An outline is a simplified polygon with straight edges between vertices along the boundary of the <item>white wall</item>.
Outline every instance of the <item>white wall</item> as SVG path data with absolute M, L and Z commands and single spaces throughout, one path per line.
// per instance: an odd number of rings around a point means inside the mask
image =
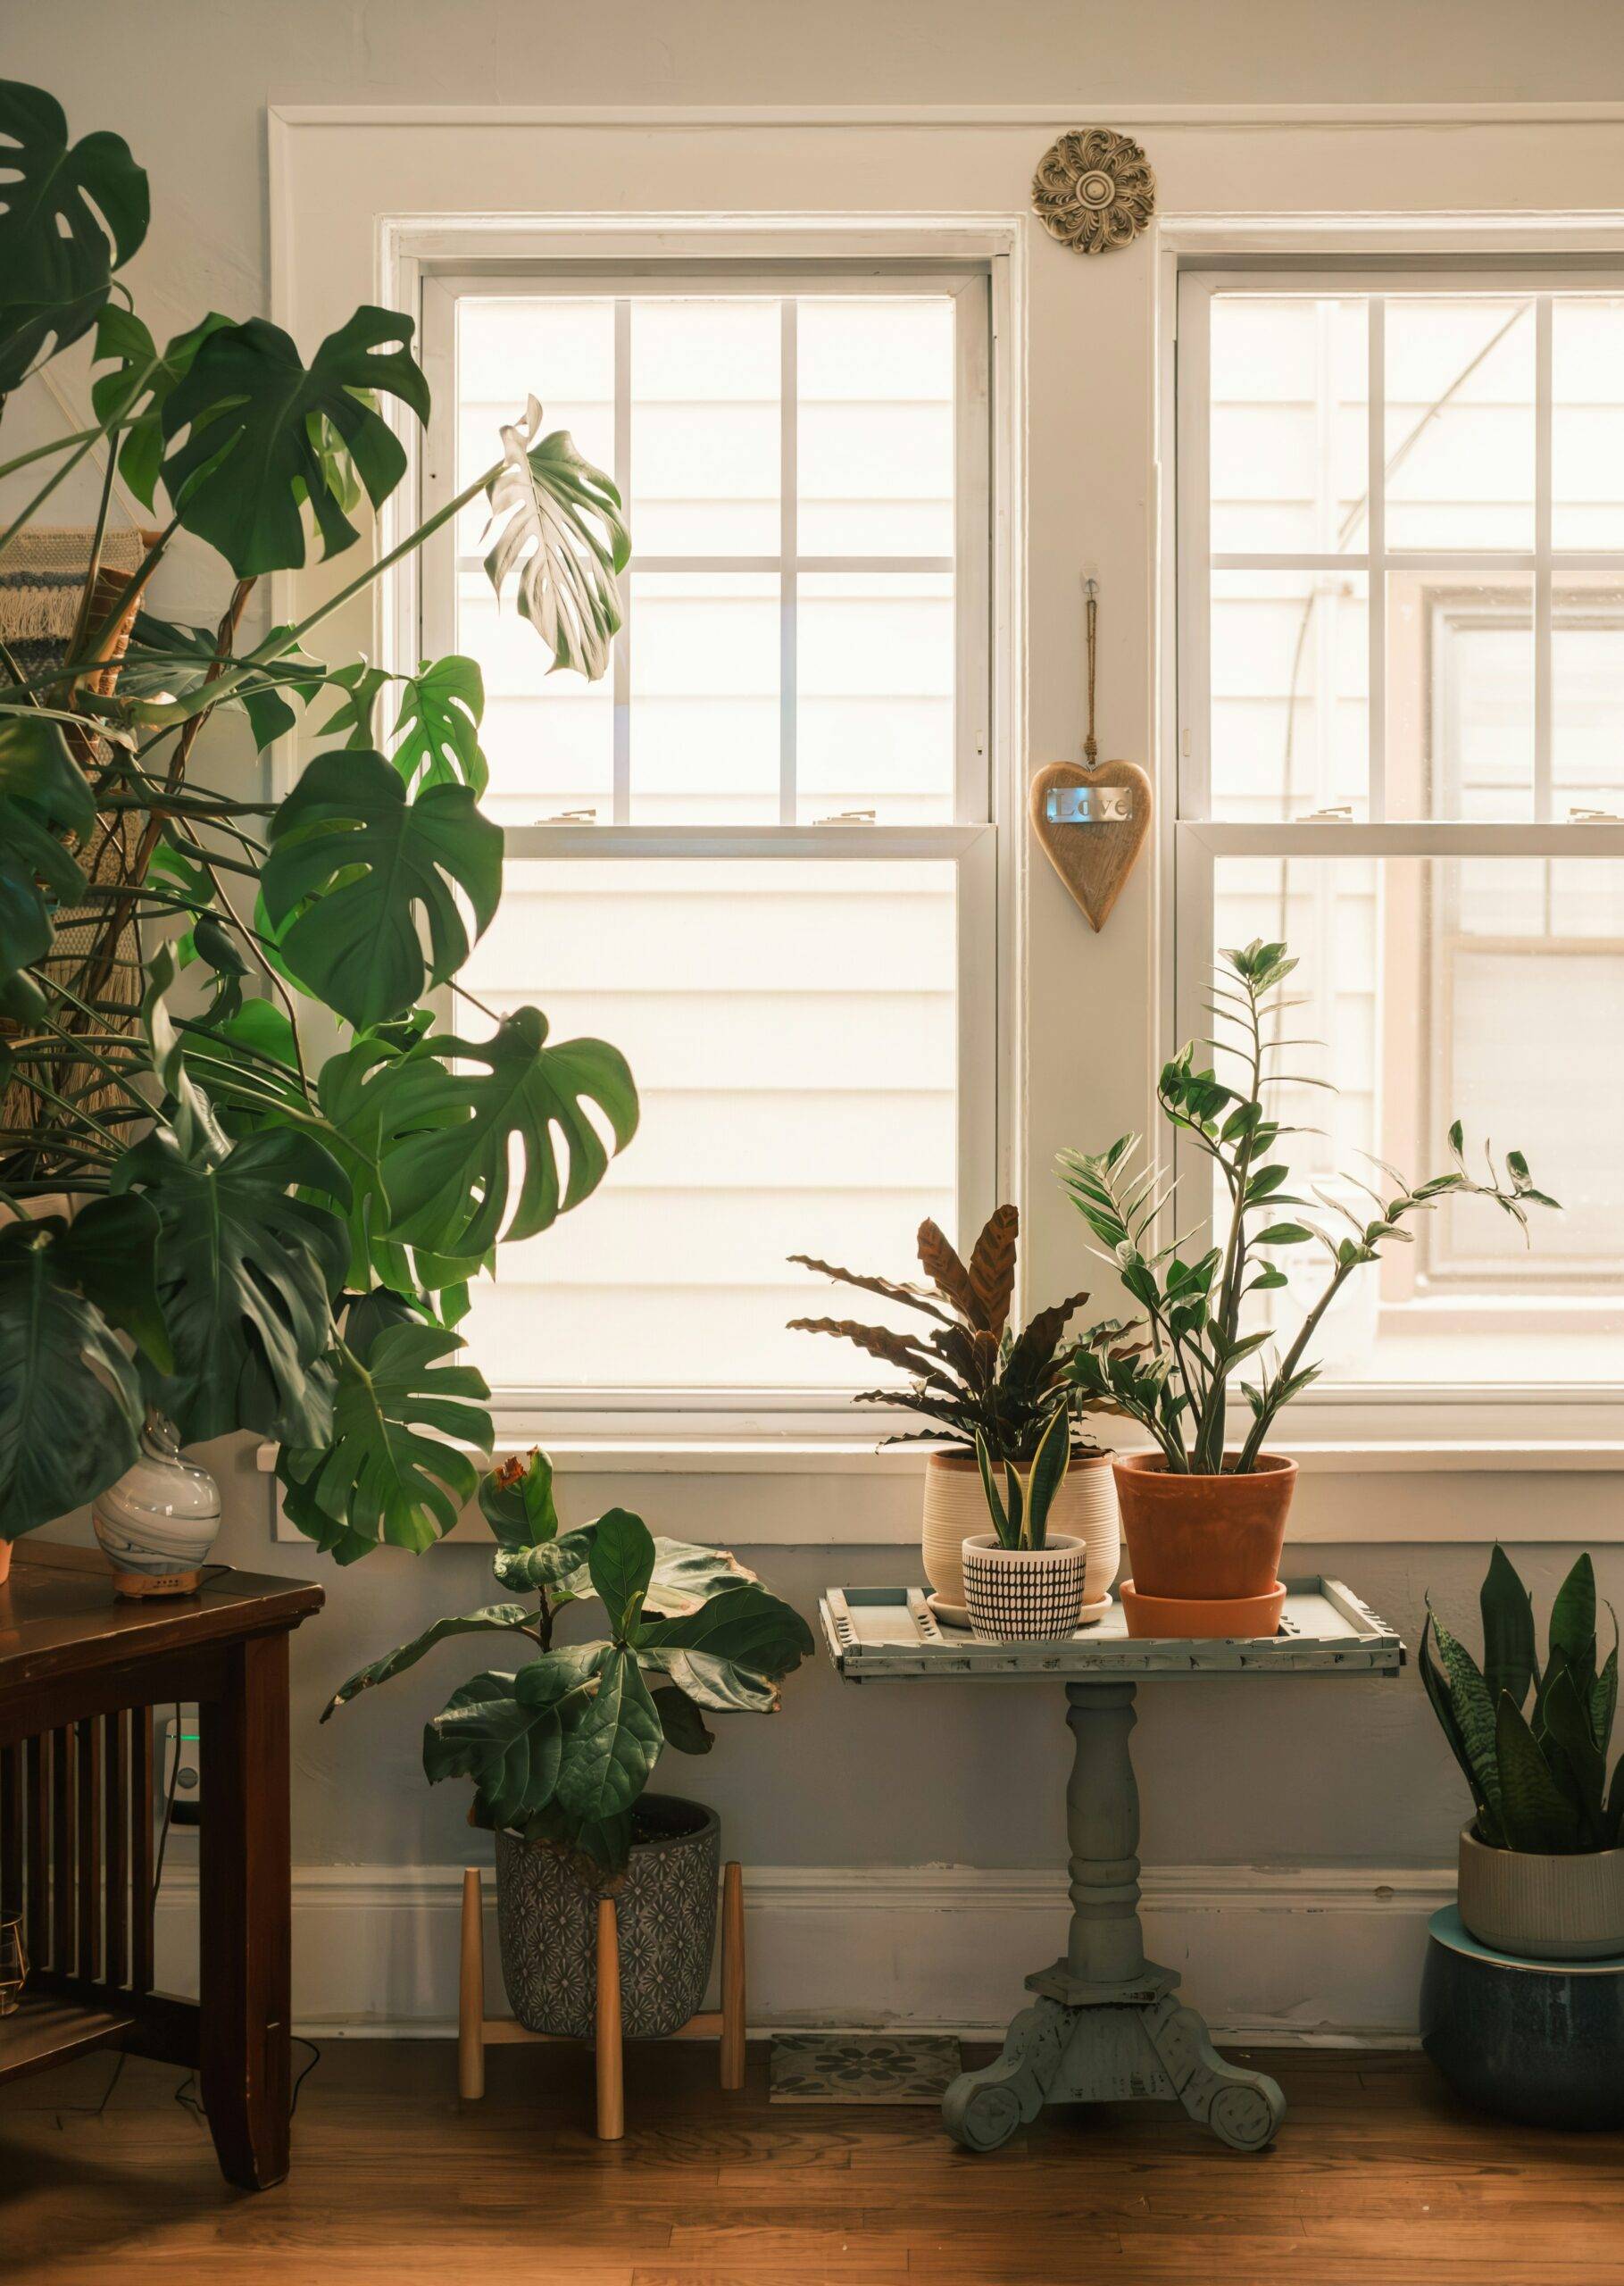
M 1624 14 L 1612 5 L 1447 0 L 1350 8 L 1328 0 L 1062 10 L 1020 4 L 629 4 L 605 12 L 407 0 L 385 7 L 237 0 L 62 1 L 8 23 L 5 71 L 54 88 L 77 128 L 116 127 L 152 171 L 155 223 L 129 280 L 155 331 L 215 306 L 239 316 L 270 305 L 263 110 L 271 103 L 1054 104 L 1057 123 L 1133 123 L 1130 104 L 1624 99 Z M 1069 1744 L 1054 1693 L 1038 1685 L 842 1689 L 820 1661 L 793 1682 L 780 1719 L 731 1727 L 710 1764 L 680 1770 L 723 1810 L 730 1852 L 775 1867 L 1048 1866 L 1062 1847 L 1062 1790 Z M 1445 1864 L 1464 1800 L 1412 1672 L 1392 1682 L 1210 1681 L 1145 1692 L 1137 1737 L 1147 1865 L 1165 1868 L 1313 1865 L 1379 1872 Z M 1032 759 L 1072 750 L 1077 681 L 1076 561 L 1096 555 L 1112 600 L 1099 679 L 1107 747 L 1151 756 L 1153 688 L 1153 259 L 1147 245 L 1087 267 L 1039 240 L 1033 273 L 1067 308 L 1068 365 L 1034 377 L 1035 487 L 1051 566 L 1071 565 L 1032 593 Z M 321 1700 L 352 1667 L 438 1612 L 482 1601 L 488 1574 L 477 1548 L 451 1546 L 415 1563 L 389 1552 L 341 1575 L 271 1538 L 266 1486 L 243 1442 L 207 1453 L 227 1488 L 221 1555 L 246 1567 L 325 1577 L 329 1606 L 295 1639 L 296 1856 L 303 1867 L 454 1866 L 472 1847 L 452 1789 L 426 1790 L 416 1765 L 421 1723 L 457 1675 L 454 1653 L 318 1730 Z M 1167 206 L 1403 205 L 1503 206 L 1529 181 L 1541 201 L 1597 208 L 1621 203 L 1619 129 L 1545 123 L 1496 142 L 1478 130 L 1331 130 L 1294 161 L 1270 132 L 1145 127 Z M 1575 1548 L 1618 1515 L 1617 1478 L 1460 1473 L 1305 1478 L 1298 1568 L 1339 1573 L 1414 1643 L 1426 1588 L 1467 1620 L 1489 1537 L 1515 1547 L 1543 1605 Z M 1045 870 L 1032 880 L 1035 955 L 1093 955 L 1070 1022 L 1034 1043 L 1032 1170 L 1058 1144 L 1140 1122 L 1153 934 L 1148 866 L 1092 948 Z M 832 1500 L 905 1540 L 916 1489 L 896 1479 L 737 1479 L 723 1504 L 703 1478 L 629 1481 L 623 1489 L 667 1531 L 725 1537 L 769 1507 L 783 1545 L 761 1557 L 770 1581 L 809 1611 L 827 1581 L 911 1576 L 906 1548 L 816 1548 Z M 837 179 L 854 204 L 899 204 L 929 171 L 904 129 L 832 130 L 821 145 L 765 127 L 749 139 L 762 207 L 812 205 Z M 1220 1948 L 1191 1967 L 1191 1995 L 1220 2022 L 1287 2018 L 1350 1940 L 1336 1912 L 1321 1910 L 1320 1965 L 1294 1952 L 1271 1991 L 1202 1989 L 1242 1973 Z M 965 148 L 960 203 L 1015 212 L 1049 129 L 1034 127 Z M 615 165 L 600 144 L 587 172 L 628 208 L 691 204 L 645 154 Z M 1415 1919 L 1378 1996 L 1309 2007 L 1309 2021 L 1403 2022 Z M 845 2016 L 890 2010 L 915 1941 L 904 1912 L 889 1947 L 848 1948 L 873 1973 Z M 1081 1266 L 1078 1234 L 1045 1189 L 1029 1201 L 1046 1286 Z M 161 603 L 204 610 L 215 593 L 206 562 L 187 557 Z M 955 1969 L 938 1959 L 914 2012 L 962 2021 Z M 689 181 L 722 171 L 720 146 L 684 138 Z M 794 1954 L 775 1971 L 773 2005 L 797 2013 Z M 467 204 L 477 204 L 483 163 L 477 136 L 466 147 Z M 1624 1561 L 1604 1551 L 1603 1589 L 1624 1602 Z M 613 1481 L 571 1479 L 569 1498 L 612 1497 Z

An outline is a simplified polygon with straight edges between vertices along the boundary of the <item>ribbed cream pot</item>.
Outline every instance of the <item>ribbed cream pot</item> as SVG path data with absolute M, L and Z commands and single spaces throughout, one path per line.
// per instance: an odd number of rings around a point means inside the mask
M 936 1453 L 928 1459 L 924 1496 L 922 1541 L 923 1567 L 929 1584 L 945 1604 L 962 1606 L 965 1604 L 962 1549 L 964 1539 L 988 1531 L 991 1523 L 974 1454 Z M 1069 1537 L 1083 1542 L 1087 1551 L 1084 1603 L 1095 1603 L 1110 1592 L 1118 1567 L 1120 1546 L 1120 1519 L 1109 1453 L 1073 1457 L 1062 1489 L 1049 1512 L 1047 1529 L 1050 1538 Z
M 1545 1961 L 1624 1957 L 1624 1848 L 1575 1854 L 1547 1855 L 1492 1848 L 1478 1842 L 1469 1825 L 1461 1831 L 1459 1861 L 1459 1911 L 1468 1932 L 1491 1950 Z

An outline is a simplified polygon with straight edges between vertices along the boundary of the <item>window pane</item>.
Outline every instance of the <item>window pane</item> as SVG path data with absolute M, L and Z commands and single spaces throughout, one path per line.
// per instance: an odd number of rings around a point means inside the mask
M 1363 572 L 1218 572 L 1212 574 L 1211 675 L 1212 805 L 1215 816 L 1287 820 L 1345 803 L 1362 816 L 1367 805 L 1368 578 Z
M 593 809 L 599 822 L 611 822 L 613 782 L 613 705 L 609 680 L 590 684 L 575 673 L 548 674 L 549 658 L 530 624 L 517 614 L 511 594 L 500 607 L 481 569 L 459 574 L 455 649 L 480 663 L 487 696 L 480 738 L 491 775 L 482 807 L 503 823 L 530 824 L 565 810 Z
M 874 573 L 801 574 L 797 667 L 797 780 L 800 822 L 806 822 L 854 807 L 874 807 L 879 822 L 954 821 L 954 618 L 953 578 L 947 573 Z
M 1556 297 L 1553 306 L 1553 545 L 1557 547 L 1588 550 L 1624 548 L 1624 299 L 1575 296 Z
M 1387 578 L 1387 810 L 1389 817 L 1485 821 L 1533 816 L 1534 716 L 1533 584 L 1525 573 L 1484 580 L 1464 574 L 1393 572 Z
M 779 302 L 734 297 L 707 300 L 638 297 L 631 304 L 631 524 L 637 552 L 643 555 L 776 554 L 779 540 L 781 317 Z
M 1215 552 L 1356 553 L 1367 547 L 1368 360 L 1364 300 L 1220 294 L 1212 299 L 1211 344 L 1211 545 Z
M 951 555 L 954 551 L 954 303 L 945 296 L 928 300 L 804 297 L 797 311 L 799 551 L 804 555 Z
M 1562 822 L 1575 807 L 1624 811 L 1624 585 L 1617 576 L 1562 573 L 1554 580 L 1552 655 L 1553 817 Z
M 1530 548 L 1534 543 L 1534 315 L 1531 302 L 1457 295 L 1445 297 L 1394 296 L 1386 307 L 1386 379 L 1387 541 L 1389 547 L 1426 549 Z
M 537 1239 L 503 1249 L 497 1280 L 477 1281 L 470 1325 L 473 1354 L 495 1387 L 849 1389 L 854 1368 L 844 1344 L 785 1331 L 789 1317 L 825 1313 L 821 1283 L 785 1261 L 795 1251 L 908 1277 L 910 1237 L 926 1214 L 956 1228 L 955 875 L 948 864 L 651 861 L 509 864 L 501 912 L 465 971 L 471 989 L 498 1013 L 532 997 L 546 1008 L 555 1038 L 598 1034 L 627 1054 L 643 1099 L 641 1129 L 587 1207 Z
M 1215 868 L 1214 946 L 1283 938 L 1302 963 L 1289 988 L 1307 1000 L 1287 1018 L 1289 1033 L 1328 1044 L 1290 1049 L 1290 1070 L 1337 1084 L 1337 1097 L 1307 1085 L 1282 1091 L 1280 1116 L 1303 1131 L 1281 1141 L 1312 1222 L 1335 1231 L 1340 1206 L 1361 1216 L 1370 1207 L 1358 1180 L 1389 1194 L 1378 1159 L 1416 1179 L 1448 1169 L 1448 1125 L 1463 1121 L 1471 1165 L 1481 1170 L 1484 1143 L 1525 1153 L 1536 1182 L 1563 1201 L 1562 1214 L 1532 1210 L 1529 1238 L 1488 1202 L 1465 1199 L 1414 1218 L 1415 1245 L 1390 1247 L 1380 1266 L 1354 1276 L 1328 1317 L 1318 1349 L 1328 1380 L 1388 1383 L 1598 1383 L 1624 1374 L 1624 1167 L 1615 1144 L 1624 1114 L 1624 1073 L 1603 1048 L 1624 1026 L 1624 863 L 1614 861 L 1224 859 Z M 1279 1251 L 1291 1283 L 1275 1321 L 1287 1336 L 1323 1283 L 1323 1249 L 1303 1247 Z
M 629 613 L 631 785 L 631 818 L 638 824 L 685 822 L 777 822 L 779 813 L 779 712 L 780 606 L 779 577 L 762 573 L 639 573 L 633 568 Z

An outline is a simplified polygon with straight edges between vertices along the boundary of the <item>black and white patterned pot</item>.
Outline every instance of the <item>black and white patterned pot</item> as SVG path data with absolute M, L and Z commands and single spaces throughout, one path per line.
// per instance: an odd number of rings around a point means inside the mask
M 1005 1548 L 991 1532 L 966 1539 L 962 1546 L 966 1603 L 972 1633 L 987 1640 L 1038 1640 L 1070 1636 L 1077 1629 L 1084 1604 L 1088 1552 L 1084 1541 L 1063 1536 L 1053 1538 L 1042 1550 Z
M 655 1829 L 632 1845 L 625 1881 L 616 1891 L 623 2033 L 629 2038 L 667 2038 L 702 2007 L 714 1951 L 720 1868 L 720 1825 L 714 1811 L 679 1798 L 646 1795 L 637 1806 L 638 1827 Z M 551 1849 L 499 1831 L 496 1837 L 498 1936 L 505 1989 L 515 2016 L 529 2031 L 589 2039 L 595 2027 L 596 1906 L 607 1888 L 589 1882 Z

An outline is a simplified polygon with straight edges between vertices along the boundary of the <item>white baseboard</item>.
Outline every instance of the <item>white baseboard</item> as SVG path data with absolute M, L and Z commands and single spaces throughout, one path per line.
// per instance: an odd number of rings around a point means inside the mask
M 745 1867 L 749 2006 L 751 2029 L 912 2027 L 981 2035 L 999 2033 L 1021 2003 L 1023 1976 L 1063 1949 L 1067 1907 L 1064 1876 L 1050 1869 Z M 1427 1917 L 1454 1895 L 1453 1869 L 1146 1867 L 1142 1907 L 1150 1956 L 1181 1973 L 1184 1992 L 1224 2040 L 1285 2044 L 1413 2045 Z M 444 2037 L 454 2030 L 462 1867 L 304 1866 L 294 1873 L 295 2027 L 313 2036 Z M 180 1993 L 195 1988 L 196 1870 L 184 1862 L 165 1870 L 156 1928 L 160 1981 Z M 494 1877 L 486 1871 L 487 2007 L 504 2010 L 495 1927 Z

